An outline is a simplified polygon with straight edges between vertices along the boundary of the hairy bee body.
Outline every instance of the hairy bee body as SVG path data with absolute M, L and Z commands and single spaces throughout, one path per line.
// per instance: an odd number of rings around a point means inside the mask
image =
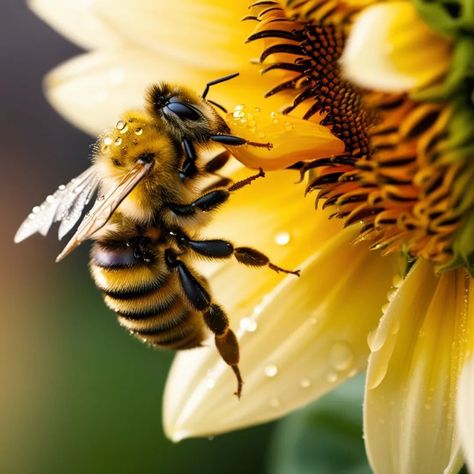
M 243 382 L 239 370 L 239 345 L 223 308 L 215 302 L 206 279 L 193 270 L 192 263 L 195 258 L 224 259 L 234 256 L 241 264 L 258 267 L 267 266 L 273 270 L 299 275 L 298 271 L 289 271 L 276 266 L 262 253 L 249 247 L 234 247 L 231 242 L 221 239 L 200 240 L 196 235 L 212 214 L 231 194 L 264 174 L 262 170 L 257 174 L 234 184 L 217 173 L 231 156 L 227 150 L 205 164 L 201 152 L 217 142 L 227 148 L 244 145 L 270 148 L 271 144 L 255 143 L 230 134 L 229 128 L 214 106 L 223 107 L 205 99 L 210 86 L 232 78 L 235 74 L 208 83 L 201 97 L 183 86 L 164 84 L 153 85 L 147 93 L 145 110 L 126 112 L 112 129 L 100 136 L 95 146 L 92 166 L 46 199 L 40 206 L 36 206 L 17 232 L 14 240 L 18 242 L 37 232 L 45 235 L 54 222 L 60 222 L 59 233 L 60 238 L 80 222 L 77 230 L 57 259 L 61 260 L 85 240 L 93 240 L 89 267 L 94 281 L 103 294 L 106 305 L 116 313 L 119 323 L 139 339 L 155 347 L 176 350 L 196 348 L 212 331 L 217 351 L 234 372 L 238 383 L 236 395 L 240 396 Z M 94 193 L 98 195 L 92 209 L 82 218 L 83 210 Z M 203 177 L 213 176 L 218 180 L 204 187 Z
M 187 349 L 199 346 L 207 335 L 201 313 L 192 308 L 183 296 L 178 275 L 170 271 L 166 265 L 164 252 L 157 243 L 151 247 L 155 250 L 145 260 L 135 255 L 135 251 L 124 242 L 113 242 L 104 240 L 95 242 L 91 251 L 90 270 L 97 287 L 102 291 L 106 305 L 117 314 L 119 324 L 140 340 L 152 346 L 174 350 Z

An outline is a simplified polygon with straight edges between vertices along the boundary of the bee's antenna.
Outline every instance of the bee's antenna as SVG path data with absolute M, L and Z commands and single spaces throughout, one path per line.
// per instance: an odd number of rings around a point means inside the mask
M 214 101 L 210 100 L 207 100 L 208 103 L 210 103 L 215 106 L 222 110 L 224 113 L 228 113 L 227 109 L 218 103 Z
M 226 76 L 220 78 L 207 83 L 203 92 L 202 97 L 205 100 L 208 93 L 211 86 L 221 83 L 234 78 L 238 76 L 239 75 L 238 71 L 237 73 L 230 74 Z

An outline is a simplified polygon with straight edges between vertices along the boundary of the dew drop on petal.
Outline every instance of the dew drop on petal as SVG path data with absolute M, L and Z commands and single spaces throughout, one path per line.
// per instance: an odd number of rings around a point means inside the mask
M 336 372 L 329 372 L 326 378 L 329 383 L 333 383 L 337 382 L 338 378 L 338 376 Z
M 285 246 L 290 243 L 291 238 L 291 234 L 287 231 L 280 231 L 274 236 L 275 243 L 281 246 Z
M 245 331 L 250 332 L 255 332 L 257 328 L 257 322 L 252 318 L 246 317 L 241 319 L 240 324 L 240 328 Z
M 352 349 L 348 343 L 344 341 L 335 341 L 329 351 L 329 360 L 331 367 L 337 371 L 343 371 L 349 369 L 352 365 L 354 361 L 354 354 Z
M 215 380 L 212 378 L 207 378 L 206 383 L 206 387 L 210 390 L 214 388 L 215 386 Z
M 278 397 L 272 397 L 269 402 L 270 407 L 275 408 L 276 408 L 280 407 L 281 403 Z
M 276 365 L 272 364 L 268 364 L 264 369 L 264 372 L 267 377 L 271 378 L 275 377 L 278 373 L 278 369 Z
M 40 211 L 41 210 L 39 206 L 35 206 L 34 208 L 33 206 L 32 213 L 34 214 L 38 214 Z
M 301 388 L 309 388 L 311 386 L 311 382 L 309 378 L 303 378 L 302 380 L 301 378 L 300 384 Z
M 61 191 L 65 190 L 66 186 L 63 184 L 61 184 L 58 188 L 59 191 Z

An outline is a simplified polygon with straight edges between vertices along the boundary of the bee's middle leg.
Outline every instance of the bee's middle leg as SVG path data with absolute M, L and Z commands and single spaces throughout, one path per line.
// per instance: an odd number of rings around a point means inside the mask
M 199 254 L 206 257 L 215 259 L 228 258 L 234 255 L 237 261 L 248 266 L 257 267 L 266 266 L 275 271 L 300 276 L 300 270 L 288 270 L 274 264 L 270 260 L 265 254 L 255 249 L 248 247 L 236 247 L 230 242 L 222 239 L 200 240 L 194 240 L 190 238 L 180 230 L 172 231 L 172 233 L 179 247 L 183 249 L 190 249 Z

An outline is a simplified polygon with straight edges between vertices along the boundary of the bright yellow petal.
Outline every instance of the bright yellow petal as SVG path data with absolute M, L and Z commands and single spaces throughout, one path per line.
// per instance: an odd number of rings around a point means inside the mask
M 458 377 L 468 351 L 474 341 L 474 318 L 467 313 L 467 298 L 470 281 L 463 269 L 445 273 L 438 277 L 434 275 L 433 267 L 429 262 L 418 261 L 398 290 L 394 293 L 377 330 L 370 339 L 372 351 L 369 361 L 366 389 L 364 422 L 367 452 L 373 469 L 377 473 L 431 474 L 457 472 L 462 464 L 459 442 L 455 427 L 455 406 Z
M 419 17 L 413 4 L 407 1 L 395 1 L 377 4 L 364 9 L 358 16 L 353 26 L 341 60 L 345 76 L 352 81 L 364 87 L 393 92 L 419 88 L 431 84 L 445 74 L 449 66 L 451 46 L 449 41 L 432 31 Z
M 47 97 L 53 106 L 67 119 L 75 125 L 89 133 L 96 135 L 116 121 L 123 111 L 132 108 L 143 108 L 145 89 L 157 81 L 180 82 L 198 91 L 203 90 L 206 82 L 224 76 L 228 71 L 185 66 L 141 49 L 124 48 L 114 50 L 98 51 L 79 56 L 58 67 L 47 76 L 45 84 Z M 231 109 L 244 95 L 249 104 L 257 104 L 263 101 L 263 95 L 270 88 L 269 79 L 264 77 L 260 78 L 257 71 L 250 65 L 247 70 L 242 70 L 240 76 L 226 83 L 213 87 L 208 97 Z M 284 97 L 277 97 L 273 103 L 276 109 L 284 103 Z
M 380 314 L 380 307 L 390 286 L 394 269 L 394 258 L 385 259 L 368 251 L 364 245 L 356 246 L 350 244 L 358 230 L 347 229 L 333 238 L 318 252 L 301 264 L 302 275 L 300 279 L 288 275 L 279 285 L 260 300 L 255 301 L 254 287 L 259 280 L 243 276 L 240 280 L 215 277 L 211 280 L 217 299 L 227 303 L 229 293 L 235 293 L 234 300 L 239 300 L 239 306 L 229 312 L 232 326 L 239 327 L 238 335 L 241 345 L 241 368 L 245 383 L 242 397 L 239 402 L 232 394 L 235 383 L 231 371 L 220 361 L 213 346 L 177 355 L 166 386 L 164 405 L 164 424 L 167 435 L 175 441 L 185 437 L 210 435 L 274 419 L 306 404 L 365 368 L 368 353 L 367 334 L 375 326 Z
M 42 19 L 61 34 L 83 48 L 88 49 L 115 47 L 123 43 L 123 40 L 116 30 L 97 14 L 98 5 L 100 4 L 100 0 L 29 0 L 29 7 Z
M 271 144 L 271 148 L 259 147 L 247 145 L 232 148 L 233 155 L 246 166 L 252 168 L 260 168 L 267 170 L 284 169 L 300 161 L 341 154 L 344 150 L 345 146 L 343 142 L 333 135 L 327 127 L 307 120 L 267 110 L 263 111 L 261 107 L 253 108 L 242 105 L 238 105 L 233 112 L 227 115 L 227 122 L 233 134 L 254 142 Z

